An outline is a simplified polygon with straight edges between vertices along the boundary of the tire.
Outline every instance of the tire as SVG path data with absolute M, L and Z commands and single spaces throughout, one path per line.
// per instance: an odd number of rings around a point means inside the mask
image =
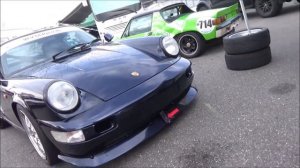
M 269 46 L 270 44 L 270 34 L 268 29 L 266 28 L 254 28 L 252 29 L 251 30 L 251 34 L 248 34 L 248 31 L 246 30 L 239 31 L 228 35 L 223 38 L 223 44 L 225 52 L 229 54 L 240 54 L 247 53 L 255 51 L 260 50 Z
M 260 67 L 265 65 L 271 62 L 271 52 L 270 47 L 267 47 L 267 48 L 254 52 L 243 54 L 235 55 L 227 54 L 226 52 L 225 57 L 225 61 L 228 69 L 233 70 L 246 70 Z
M 256 0 L 255 3 L 256 12 L 262 17 L 271 17 L 275 16 L 279 14 L 282 8 L 283 4 L 283 3 L 277 0 Z
M 10 124 L 2 118 L 0 118 L 0 129 L 4 129 L 10 126 Z
M 185 57 L 186 58 L 191 58 L 199 56 L 204 53 L 204 52 L 206 49 L 206 43 L 202 37 L 196 33 L 194 32 L 187 32 L 189 33 L 184 33 L 182 34 L 177 38 L 176 39 L 178 43 L 180 51 L 181 56 Z
M 39 155 L 47 164 L 51 165 L 55 164 L 59 162 L 59 159 L 57 158 L 58 152 L 57 148 L 52 144 L 44 134 L 39 126 L 35 120 L 25 109 L 18 105 L 17 104 L 17 109 L 20 120 L 23 127 L 31 143 L 36 151 Z M 43 151 L 36 149 L 38 148 L 40 149 L 40 147 L 35 146 L 33 141 L 35 140 L 31 139 L 30 132 L 33 133 L 34 133 L 35 130 L 36 135 L 34 139 L 39 139 L 40 144 L 43 148 L 44 149 L 44 157 L 39 153 Z M 31 127 L 30 131 L 28 126 L 30 122 L 34 129 Z M 36 145 L 38 144 L 36 143 L 35 143 Z

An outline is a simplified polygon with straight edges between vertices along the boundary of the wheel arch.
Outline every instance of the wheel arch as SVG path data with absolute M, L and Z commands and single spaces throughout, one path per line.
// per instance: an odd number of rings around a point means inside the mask
M 206 39 L 204 37 L 200 32 L 196 31 L 187 31 L 179 33 L 174 36 L 174 39 L 177 40 L 180 35 L 188 33 L 195 33 L 201 38 L 204 40 Z
M 210 9 L 211 8 L 209 4 L 205 2 L 202 1 L 198 3 L 196 7 L 196 11 L 198 12 L 200 7 L 204 6 Z
M 290 2 L 292 0 L 278 0 L 279 3 Z M 255 4 L 257 0 L 252 0 L 253 4 L 252 2 L 253 6 L 254 8 L 255 6 Z
M 28 106 L 26 105 L 25 101 L 24 101 L 18 96 L 14 96 L 13 99 L 12 106 L 13 112 L 15 115 L 20 124 L 22 125 L 22 124 L 20 120 L 19 113 L 18 115 L 17 107 L 18 105 L 27 110 L 28 111 L 30 111 Z

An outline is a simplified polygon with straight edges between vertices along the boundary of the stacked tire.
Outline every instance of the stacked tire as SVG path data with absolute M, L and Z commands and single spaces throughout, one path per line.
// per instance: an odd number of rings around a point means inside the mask
M 225 53 L 225 61 L 228 69 L 235 70 L 246 70 L 260 67 L 265 65 L 271 62 L 271 58 L 270 39 L 270 34 L 268 28 L 252 28 L 250 35 L 248 30 L 244 30 L 233 33 L 228 35 L 223 38 L 223 42 Z

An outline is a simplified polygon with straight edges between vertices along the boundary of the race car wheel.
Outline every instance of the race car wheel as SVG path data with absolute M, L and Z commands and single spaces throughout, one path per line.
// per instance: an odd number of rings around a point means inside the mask
M 267 47 L 267 48 L 257 51 L 249 53 L 233 55 L 226 53 L 225 56 L 225 61 L 228 68 L 228 69 L 235 70 L 246 70 L 260 67 L 267 64 L 271 61 L 271 52 L 270 47 Z
M 270 34 L 268 29 L 266 28 L 254 28 L 250 30 L 252 34 L 249 34 L 248 30 L 244 30 L 233 33 L 228 35 L 223 38 L 223 44 L 225 52 L 229 54 L 241 54 L 255 51 L 260 50 L 269 46 L 270 44 Z
M 2 118 L 0 118 L 0 129 L 2 129 L 6 128 L 10 126 L 10 124 Z
M 256 0 L 255 3 L 255 7 L 258 14 L 262 17 L 271 17 L 275 16 L 280 13 L 281 9 L 282 9 L 283 3 L 279 1 L 275 0 Z
M 188 32 L 190 33 L 185 33 L 179 36 L 177 39 L 180 49 L 180 55 L 186 58 L 191 58 L 199 56 L 204 52 L 206 48 L 206 44 L 204 40 L 196 33 L 192 32 Z
M 20 106 L 17 106 L 17 109 L 20 120 L 23 127 L 30 141 L 35 149 L 39 155 L 47 164 L 52 165 L 58 162 L 57 154 L 58 154 L 57 150 L 52 143 L 48 140 L 39 127 L 37 123 L 25 109 Z

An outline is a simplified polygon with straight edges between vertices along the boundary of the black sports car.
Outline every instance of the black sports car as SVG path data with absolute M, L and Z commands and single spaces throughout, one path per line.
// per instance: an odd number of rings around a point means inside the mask
M 92 36 L 78 28 L 72 27 L 57 27 L 33 33 L 8 41 L 1 45 L 1 89 L 1 115 L 0 124 L 1 128 L 12 125 L 25 131 L 38 154 L 49 164 L 53 164 L 60 160 L 82 167 L 91 167 L 101 165 L 123 154 L 155 134 L 174 119 L 186 105 L 190 104 L 197 94 L 197 90 L 191 86 L 194 77 L 191 67 L 191 62 L 178 56 L 179 49 L 175 40 L 170 37 L 155 37 L 105 43 L 99 41 Z

